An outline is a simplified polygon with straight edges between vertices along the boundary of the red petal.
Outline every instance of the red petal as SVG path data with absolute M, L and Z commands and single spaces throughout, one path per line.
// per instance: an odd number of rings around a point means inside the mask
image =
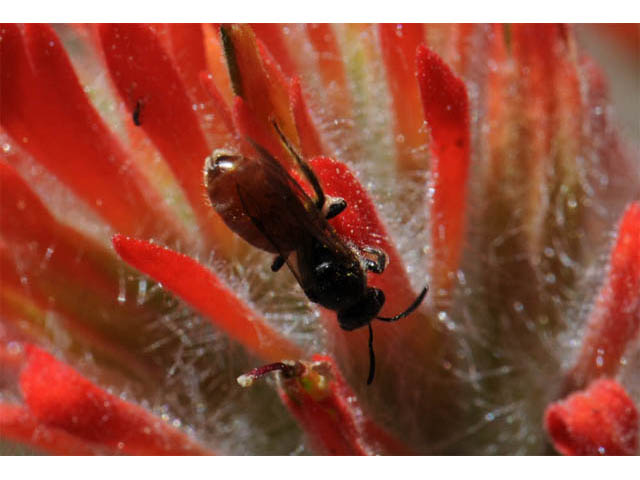
M 175 64 L 164 49 L 156 32 L 152 27 L 132 24 L 109 24 L 101 26 L 99 31 L 106 60 L 111 76 L 121 97 L 132 112 L 138 101 L 142 102 L 144 117 L 141 126 L 167 161 L 186 194 L 197 216 L 200 226 L 213 242 L 225 251 L 230 247 L 231 233 L 222 221 L 203 200 L 204 190 L 202 182 L 202 171 L 204 160 L 210 151 L 200 126 L 198 117 L 193 108 L 193 102 L 189 97 Z
M 640 202 L 633 202 L 626 210 L 619 226 L 617 239 L 610 258 L 608 276 L 599 294 L 588 322 L 587 329 L 576 365 L 570 375 L 571 388 L 583 388 L 591 379 L 604 375 L 613 376 L 619 368 L 621 359 L 628 344 L 636 339 L 640 325 Z
M 447 65 L 434 53 L 421 45 L 418 50 L 417 59 L 418 78 L 425 118 L 431 130 L 433 159 L 432 164 L 432 179 L 434 191 L 432 199 L 432 242 L 434 254 L 433 277 L 439 295 L 441 289 L 450 290 L 454 273 L 457 269 L 463 240 L 465 222 L 467 181 L 470 158 L 469 104 L 466 87 L 463 81 L 455 76 Z
M 273 126 L 270 123 L 266 124 L 258 119 L 243 98 L 239 97 L 235 97 L 233 107 L 233 116 L 235 127 L 244 139 L 251 140 L 267 150 L 270 154 L 281 161 L 285 161 L 291 157 L 278 138 L 274 135 L 275 131 Z M 255 150 L 250 150 L 248 155 L 256 155 Z M 247 147 L 245 142 L 241 147 Z
M 587 390 L 572 394 L 563 401 L 550 404 L 545 413 L 545 427 L 557 451 L 565 455 L 636 455 L 638 448 L 638 413 L 636 407 L 623 388 L 614 380 L 599 380 L 592 383 Z
M 303 363 L 302 374 L 291 378 L 282 378 L 279 384 L 279 391 L 282 401 L 296 418 L 309 437 L 317 453 L 333 455 L 371 455 L 376 454 L 407 455 L 411 452 L 403 445 L 381 429 L 364 413 L 354 393 L 347 384 L 330 357 L 315 355 L 311 364 Z
M 283 25 L 279 24 L 259 23 L 252 23 L 251 27 L 255 33 L 256 37 L 266 46 L 286 75 L 290 77 L 295 74 L 296 70 L 295 66 L 289 54 L 283 35 Z
M 59 455 L 92 455 L 100 453 L 95 446 L 82 439 L 68 433 L 61 429 L 42 425 L 27 408 L 20 406 L 0 403 L 0 437 L 6 440 L 21 443 L 50 454 Z
M 102 445 L 114 451 L 136 455 L 184 455 L 211 454 L 211 452 L 199 445 L 186 435 L 143 409 L 106 392 L 92 383 L 77 372 L 37 347 L 30 347 L 28 354 L 28 363 L 21 375 L 20 384 L 26 404 L 38 421 L 50 427 L 58 428 L 84 440 Z
M 303 356 L 301 351 L 272 328 L 229 289 L 210 271 L 189 257 L 148 242 L 117 235 L 113 238 L 114 246 L 119 255 L 128 263 L 161 283 L 168 290 L 180 297 L 210 319 L 216 326 L 226 332 L 229 336 L 242 343 L 247 349 L 268 361 L 274 361 L 284 358 L 299 358 Z
M 331 25 L 324 23 L 311 23 L 306 25 L 308 35 L 312 45 L 317 53 L 318 57 L 319 68 L 324 81 L 325 87 L 334 82 L 335 82 L 341 90 L 347 87 L 347 83 L 344 65 L 336 38 Z
M 386 301 L 380 315 L 385 316 L 397 315 L 414 302 L 416 296 L 409 281 L 403 261 L 393 245 L 370 197 L 351 171 L 342 163 L 326 157 L 317 157 L 309 161 L 327 195 L 345 198 L 347 205 L 346 210 L 330 221 L 338 233 L 358 246 L 367 246 L 381 248 L 388 256 L 390 262 L 382 275 L 368 274 L 368 284 L 381 289 L 386 294 Z M 424 351 L 425 342 L 430 335 L 430 330 L 424 328 L 419 313 L 395 323 L 376 322 L 376 355 L 389 361 L 379 363 L 378 374 L 380 381 L 387 375 L 391 378 L 407 373 L 396 371 L 401 362 L 394 362 L 398 357 L 405 358 L 407 351 L 414 351 L 416 356 Z M 336 343 L 337 349 L 335 353 L 342 362 L 349 362 L 354 381 L 363 381 L 368 368 L 367 343 L 367 332 L 365 328 L 349 332 L 340 329 L 335 319 L 335 313 L 331 312 L 328 316 L 328 326 L 333 334 L 337 335 L 343 340 Z
M 109 275 L 98 267 L 108 265 L 110 256 L 108 252 L 78 232 L 56 222 L 42 202 L 10 165 L 0 162 L 0 223 L 0 229 L 7 244 L 7 251 L 20 256 L 20 263 L 28 275 L 27 282 L 35 281 L 44 276 L 59 282 L 63 278 L 72 278 L 85 289 L 103 294 L 110 299 L 117 295 L 117 277 Z
M 394 315 L 404 310 L 415 298 L 414 294 L 407 276 L 404 262 L 391 242 L 386 229 L 383 223 L 378 216 L 375 206 L 368 194 L 348 167 L 340 162 L 327 157 L 316 157 L 309 161 L 327 195 L 345 198 L 348 207 L 330 222 L 339 234 L 353 242 L 360 247 L 368 246 L 382 249 L 388 256 L 390 262 L 382 275 L 369 275 L 369 283 L 388 293 L 393 291 L 393 295 L 388 294 L 386 303 L 382 315 Z
M 20 330 L 30 333 L 29 323 L 34 312 L 30 303 L 41 309 L 59 312 L 71 330 L 73 337 L 85 340 L 86 344 L 108 353 L 118 363 L 137 368 L 141 362 L 132 362 L 126 347 L 139 340 L 131 337 L 131 325 L 158 315 L 152 306 L 140 306 L 134 301 L 117 301 L 122 292 L 130 292 L 132 284 L 138 281 L 122 265 L 112 251 L 75 230 L 58 223 L 22 178 L 8 165 L 0 161 L 0 229 L 2 236 L 0 247 L 0 275 L 4 287 L 0 296 L 0 304 L 24 316 Z M 41 333 L 41 321 L 35 321 L 36 333 Z
M 222 26 L 223 37 L 225 45 L 225 53 L 234 85 L 234 92 L 243 99 L 249 110 L 263 129 L 277 140 L 277 136 L 271 124 L 273 120 L 277 121 L 284 134 L 294 145 L 298 144 L 294 123 L 289 109 L 289 105 L 286 80 L 275 61 L 264 48 L 260 48 L 252 29 L 245 25 Z
M 202 28 L 199 24 L 172 24 L 167 24 L 167 29 L 169 44 L 169 48 L 181 78 L 185 84 L 189 93 L 194 100 L 205 101 L 204 93 L 200 87 L 199 80 L 200 73 L 207 70 L 206 58 Z
M 517 152 L 512 152 L 525 173 L 523 198 L 528 234 L 534 250 L 542 251 L 545 237 L 562 237 L 566 244 L 561 247 L 556 244 L 553 248 L 563 248 L 571 258 L 579 259 L 580 239 L 572 241 L 565 231 L 580 228 L 582 208 L 567 208 L 559 215 L 555 211 L 549 212 L 548 205 L 567 205 L 569 195 L 581 205 L 582 188 L 575 159 L 581 155 L 580 143 L 583 132 L 583 114 L 580 83 L 575 65 L 566 46 L 566 29 L 560 25 L 539 24 L 511 25 L 511 47 L 516 70 L 519 102 L 517 104 L 520 126 L 518 131 Z M 543 271 L 553 271 L 558 279 L 552 288 L 572 288 L 565 283 L 573 274 L 563 272 L 564 268 L 556 257 L 541 266 Z M 564 220 L 559 223 L 555 220 L 560 215 Z M 555 169 L 553 175 L 549 175 L 549 168 Z M 566 195 L 567 188 L 572 192 Z
M 206 90 L 210 97 L 213 107 L 215 113 L 221 120 L 223 122 L 229 133 L 235 134 L 236 130 L 233 121 L 230 109 L 223 98 L 214 81 L 212 75 L 205 72 L 201 72 L 200 77 L 201 84 Z
M 301 150 L 303 157 L 309 158 L 323 154 L 323 150 L 319 136 L 311 119 L 309 111 L 305 103 L 298 77 L 293 77 L 290 83 L 289 96 L 290 107 L 294 117 L 296 129 L 299 137 Z
M 119 230 L 132 233 L 162 234 L 175 237 L 179 231 L 159 197 L 128 157 L 121 144 L 109 130 L 89 101 L 58 38 L 51 27 L 43 25 L 27 25 L 23 35 L 15 24 L 2 26 L 2 41 L 1 124 L 16 141 L 64 182 L 78 195 L 84 199 L 106 220 Z
M 208 69 L 205 46 L 205 37 L 202 24 L 166 24 L 168 49 L 171 53 L 181 79 L 194 105 L 198 106 L 196 111 L 210 145 L 219 146 L 225 145 L 232 137 L 226 133 L 233 133 L 233 129 L 229 131 L 226 122 L 231 117 L 220 116 L 220 105 L 217 100 L 223 102 L 217 88 L 212 81 L 205 91 L 202 87 L 202 76 Z M 218 94 L 217 98 L 213 98 L 211 91 L 212 86 Z M 219 76 L 226 76 L 226 72 L 215 72 Z M 227 114 L 229 109 L 225 104 Z M 216 115 L 211 121 L 212 114 Z
M 426 169 L 426 153 L 419 156 L 415 153 L 417 149 L 426 145 L 428 139 L 423 127 L 424 118 L 421 111 L 415 107 L 420 103 L 420 95 L 416 78 L 416 49 L 424 40 L 423 26 L 419 24 L 380 24 L 379 30 L 382 54 L 386 69 L 387 79 L 392 97 L 394 113 L 396 146 L 399 164 L 400 168 L 415 169 Z

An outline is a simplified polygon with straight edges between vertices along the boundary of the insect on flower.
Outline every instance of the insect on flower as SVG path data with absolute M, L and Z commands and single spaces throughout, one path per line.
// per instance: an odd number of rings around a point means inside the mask
M 422 302 L 428 291 L 427 286 L 406 310 L 392 317 L 377 317 L 386 300 L 382 290 L 367 286 L 367 272 L 382 273 L 386 267 L 387 257 L 383 251 L 368 247 L 359 249 L 341 237 L 327 221 L 339 214 L 348 206 L 343 199 L 330 197 L 325 194 L 313 170 L 289 143 L 276 124 L 273 124 L 281 140 L 296 161 L 298 167 L 314 191 L 315 199 L 311 198 L 287 170 L 262 147 L 250 141 L 259 155 L 256 159 L 216 149 L 206 160 L 204 169 L 205 185 L 212 205 L 228 226 L 250 244 L 276 255 L 271 268 L 275 272 L 287 264 L 310 301 L 337 312 L 339 327 L 348 331 L 367 326 L 369 330 L 369 349 L 370 365 L 367 384 L 372 384 L 375 372 L 375 360 L 371 322 L 375 319 L 392 323 L 411 314 Z
M 132 114 L 133 123 L 137 126 L 141 126 L 142 124 L 142 120 L 141 118 L 143 106 L 144 105 L 143 100 L 139 99 L 136 102 L 135 107 Z

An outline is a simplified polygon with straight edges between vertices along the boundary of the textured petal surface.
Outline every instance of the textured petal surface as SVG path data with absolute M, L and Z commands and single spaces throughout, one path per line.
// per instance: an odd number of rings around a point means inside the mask
M 552 404 L 545 412 L 545 427 L 557 451 L 565 455 L 633 455 L 638 453 L 638 412 L 633 402 L 623 388 L 613 380 L 599 380 L 594 382 L 585 390 L 570 395 L 566 400 Z
M 266 323 L 264 319 L 254 312 L 210 271 L 189 257 L 151 243 L 117 235 L 113 239 L 114 246 L 119 255 L 128 263 L 159 282 L 167 289 L 177 295 L 211 320 L 213 324 L 241 343 L 250 351 L 268 361 L 303 357 L 302 352 Z
M 27 406 L 37 420 L 47 426 L 62 430 L 81 439 L 101 445 L 113 451 L 136 455 L 198 455 L 211 453 L 188 436 L 141 408 L 106 392 L 46 352 L 36 347 L 30 347 L 27 364 L 20 377 L 20 386 Z
M 422 45 L 418 50 L 417 59 L 418 78 L 425 118 L 430 129 L 432 139 L 431 146 L 433 154 L 432 169 L 433 194 L 431 207 L 432 217 L 433 276 L 436 287 L 433 292 L 438 296 L 448 291 L 451 286 L 460 258 L 465 226 L 467 181 L 470 158 L 470 142 L 469 107 L 466 86 L 462 80 L 455 76 L 448 66 L 440 57 Z
M 375 454 L 404 455 L 411 454 L 408 449 L 381 429 L 365 415 L 353 392 L 345 381 L 330 357 L 315 355 L 312 363 L 305 363 L 302 367 L 302 374 L 289 378 L 282 378 L 279 384 L 279 390 L 282 400 L 305 430 L 318 453 L 331 455 L 370 455 Z

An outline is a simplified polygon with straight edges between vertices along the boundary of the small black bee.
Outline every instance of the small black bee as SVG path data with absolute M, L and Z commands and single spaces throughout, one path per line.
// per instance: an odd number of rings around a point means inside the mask
M 315 201 L 311 199 L 296 180 L 263 148 L 251 141 L 259 156 L 250 158 L 216 149 L 205 161 L 204 180 L 212 206 L 231 229 L 252 245 L 277 255 L 271 267 L 274 272 L 287 263 L 309 300 L 337 312 L 337 318 L 341 328 L 348 331 L 368 325 L 370 366 L 367 384 L 372 384 L 375 372 L 375 360 L 371 322 L 375 319 L 387 322 L 394 322 L 411 314 L 422 302 L 429 290 L 426 286 L 413 303 L 403 312 L 392 317 L 377 316 L 385 302 L 385 295 L 380 289 L 367 286 L 367 272 L 383 273 L 388 258 L 383 251 L 372 248 L 358 249 L 340 237 L 327 220 L 341 213 L 347 206 L 343 199 L 326 196 L 312 169 L 291 146 L 275 123 L 273 124 L 281 140 L 291 154 L 315 193 Z

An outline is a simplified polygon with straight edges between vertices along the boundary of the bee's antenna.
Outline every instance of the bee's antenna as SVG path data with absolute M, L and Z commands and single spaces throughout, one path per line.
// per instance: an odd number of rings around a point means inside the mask
M 311 168 L 294 149 L 287 139 L 276 121 L 272 119 L 271 121 L 276 131 L 282 142 L 290 153 L 295 158 L 298 165 L 305 175 L 313 188 L 317 196 L 316 206 L 321 210 L 325 202 L 325 194 L 315 174 Z
M 417 309 L 424 299 L 429 289 L 428 285 L 424 287 L 424 288 L 420 294 L 416 299 L 406 310 L 399 314 L 392 317 L 376 317 L 377 319 L 388 322 L 393 322 L 398 320 L 404 318 L 409 315 L 415 310 Z
M 371 322 L 368 323 L 369 333 L 369 339 L 368 343 L 370 364 L 369 371 L 367 381 L 367 385 L 371 384 L 374 378 L 375 372 L 375 356 L 373 348 L 373 333 L 372 329 Z

